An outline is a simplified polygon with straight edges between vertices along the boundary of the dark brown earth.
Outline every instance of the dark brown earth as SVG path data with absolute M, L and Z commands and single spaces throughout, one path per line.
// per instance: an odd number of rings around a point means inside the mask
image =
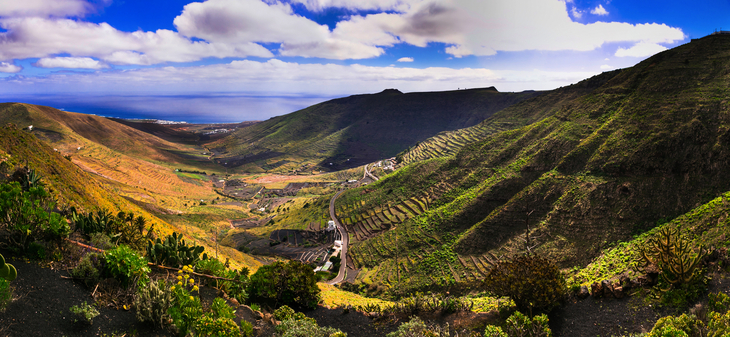
M 37 262 L 17 259 L 2 251 L 7 260 L 18 269 L 18 278 L 11 283 L 14 295 L 13 300 L 6 310 L 0 314 L 0 336 L 97 336 L 114 333 L 129 336 L 174 336 L 172 332 L 137 321 L 133 310 L 115 309 L 114 303 L 99 308 L 100 314 L 90 326 L 73 322 L 69 308 L 85 301 L 92 302 L 92 290 L 70 279 L 64 278 L 69 275 L 64 271 L 44 266 Z M 657 319 L 673 313 L 666 310 L 657 310 L 644 304 L 637 296 L 620 299 L 572 299 L 549 314 L 550 324 L 554 336 L 617 336 L 650 331 Z M 374 319 L 353 310 L 333 309 L 319 307 L 315 310 L 304 313 L 313 318 L 322 326 L 330 326 L 344 331 L 351 337 L 384 336 L 409 318 L 387 319 Z M 449 322 L 450 326 L 470 327 L 481 333 L 485 323 L 494 320 L 494 314 L 461 313 L 448 316 L 430 316 L 425 319 L 442 323 Z M 723 273 L 713 275 L 708 287 L 711 292 L 730 292 L 730 279 Z M 201 296 L 212 299 L 216 294 L 215 289 L 201 289 Z M 269 326 L 266 333 L 272 332 Z

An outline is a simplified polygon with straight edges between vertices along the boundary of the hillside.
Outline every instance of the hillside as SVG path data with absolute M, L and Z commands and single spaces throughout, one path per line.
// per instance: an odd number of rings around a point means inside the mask
M 481 140 L 464 146 L 456 155 L 417 162 L 371 185 L 344 193 L 337 201 L 337 214 L 358 242 L 350 249 L 353 266 L 362 269 L 357 280 L 375 292 L 398 286 L 405 290 L 448 288 L 457 290 L 481 279 L 496 260 L 524 251 L 525 222 L 529 221 L 532 236 L 538 244 L 535 250 L 559 262 L 563 267 L 586 266 L 607 247 L 653 228 L 656 224 L 681 215 L 730 189 L 730 173 L 725 169 L 730 161 L 728 102 L 728 85 L 730 81 L 730 36 L 710 36 L 658 54 L 631 68 L 603 74 L 574 85 L 549 92 L 503 110 L 482 123 L 480 127 L 495 130 Z
M 102 209 L 138 213 L 158 224 L 155 228 L 165 235 L 177 230 L 210 250 L 215 250 L 214 228 L 230 228 L 228 219 L 244 217 L 245 209 L 205 206 L 204 200 L 210 202 L 220 196 L 213 191 L 212 178 L 174 171 L 179 168 L 197 171 L 217 167 L 195 148 L 168 142 L 151 135 L 101 117 L 65 112 L 50 108 L 24 104 L 11 103 L 1 105 L 0 121 L 18 121 L 20 126 L 10 123 L 0 138 L 5 158 L 4 174 L 10 174 L 16 167 L 27 166 L 35 169 L 41 174 L 62 206 L 74 206 L 86 212 Z M 234 265 L 244 265 L 256 270 L 260 263 L 249 256 L 228 247 L 223 247 L 224 254 L 231 257 Z
M 394 156 L 401 151 L 442 131 L 459 129 L 475 125 L 498 111 L 525 99 L 539 95 L 539 92 L 501 93 L 492 88 L 441 92 L 402 93 L 394 89 L 389 89 L 377 94 L 357 95 L 324 102 L 283 116 L 275 117 L 263 122 L 238 130 L 229 136 L 207 145 L 210 149 L 218 154 L 219 162 L 248 171 L 285 171 L 313 169 L 337 170 L 354 167 L 380 159 Z

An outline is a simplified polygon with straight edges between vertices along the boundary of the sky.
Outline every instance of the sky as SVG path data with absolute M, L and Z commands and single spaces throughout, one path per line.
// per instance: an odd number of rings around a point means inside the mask
M 209 0 L 197 2 L 173 0 L 0 0 L 0 101 L 18 101 L 48 105 L 72 111 L 124 117 L 143 117 L 204 122 L 228 122 L 266 119 L 336 97 L 376 92 L 395 87 L 403 92 L 452 90 L 494 86 L 501 91 L 548 90 L 574 83 L 604 71 L 630 67 L 652 55 L 724 28 L 730 31 L 730 0 L 683 1 L 585 0 Z

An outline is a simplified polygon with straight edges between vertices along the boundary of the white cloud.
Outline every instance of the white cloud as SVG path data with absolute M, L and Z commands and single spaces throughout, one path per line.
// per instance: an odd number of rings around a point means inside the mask
M 397 62 L 412 62 L 415 60 L 411 57 L 402 57 L 397 60 Z
M 402 10 L 407 8 L 410 3 L 416 3 L 423 0 L 293 0 L 292 2 L 304 4 L 307 9 L 311 11 L 321 11 L 327 8 L 335 7 L 338 8 L 344 8 L 354 10 Z
M 605 71 L 610 70 L 614 69 L 613 68 L 612 66 L 604 64 L 600 66 L 600 69 Z
M 362 35 L 357 38 L 363 43 L 381 46 L 401 42 L 423 47 L 432 41 L 450 45 L 444 51 L 457 57 L 472 55 L 493 55 L 498 51 L 517 51 L 534 50 L 557 51 L 563 50 L 582 51 L 594 50 L 607 43 L 628 42 L 671 43 L 685 39 L 682 29 L 670 27 L 664 24 L 634 24 L 615 22 L 599 22 L 584 24 L 572 21 L 568 13 L 568 5 L 562 0 L 522 0 L 477 2 L 466 0 L 428 0 L 411 5 L 406 13 L 382 13 L 353 18 L 346 23 L 340 21 L 333 33 L 346 36 L 356 31 L 373 38 L 368 42 Z M 393 36 L 390 41 L 378 42 L 388 34 Z M 348 26 L 348 32 L 341 32 L 340 27 Z
M 23 68 L 19 66 L 17 66 L 11 63 L 5 62 L 0 62 L 0 72 L 5 73 L 15 73 L 20 72 Z
M 573 16 L 573 17 L 577 19 L 581 19 L 583 15 L 583 12 L 579 10 L 576 7 L 572 7 L 571 9 L 571 13 Z
M 608 15 L 609 13 L 600 3 L 598 6 L 593 9 L 592 9 L 590 13 L 595 15 L 604 16 Z
M 184 62 L 195 61 L 205 57 L 243 57 L 250 56 L 269 57 L 273 56 L 266 48 L 254 43 L 233 43 L 227 44 L 192 41 L 173 31 L 160 29 L 155 32 L 138 31 L 130 33 L 120 31 L 105 23 L 100 24 L 66 19 L 24 18 L 0 19 L 0 27 L 8 31 L 0 33 L 0 60 L 20 59 L 37 57 L 42 58 L 64 53 L 77 57 L 93 57 L 117 64 L 152 64 L 164 62 Z
M 163 92 L 245 92 L 270 95 L 295 93 L 332 96 L 381 91 L 385 88 L 398 88 L 403 91 L 428 91 L 495 86 L 502 91 L 538 90 L 555 88 L 577 82 L 596 73 L 592 72 L 549 72 L 537 70 L 520 71 L 494 70 L 479 68 L 454 69 L 442 67 L 431 67 L 423 69 L 403 67 L 377 67 L 360 65 L 316 64 L 302 64 L 272 59 L 265 62 L 243 60 L 222 64 L 194 67 L 168 67 L 121 71 L 111 71 L 88 73 L 60 73 L 37 78 L 13 77 L 0 80 L 0 92 L 46 91 L 62 91 L 72 85 L 78 92 L 142 92 L 146 93 Z
M 645 42 L 640 42 L 627 49 L 619 47 L 614 56 L 621 57 L 645 57 L 650 56 L 668 49 L 665 47 L 655 43 Z
M 276 3 L 269 4 L 256 0 L 209 0 L 202 3 L 193 3 L 186 5 L 181 15 L 175 18 L 174 23 L 179 32 L 185 36 L 201 38 L 212 42 L 228 44 L 246 42 L 281 43 L 280 54 L 286 56 L 318 57 L 332 59 L 360 59 L 380 56 L 385 51 L 371 44 L 361 43 L 356 34 L 348 34 L 348 40 L 332 33 L 326 25 L 321 25 L 309 19 L 296 15 L 288 4 Z
M 83 69 L 97 69 L 108 68 L 108 66 L 102 62 L 93 59 L 88 57 L 56 57 L 52 58 L 42 58 L 32 65 L 39 67 L 48 68 L 60 68 Z
M 94 11 L 96 6 L 108 4 L 111 0 L 98 1 L 94 4 L 84 0 L 4 0 L 0 2 L 0 17 L 14 17 L 37 16 L 45 17 L 49 16 L 64 17 L 71 17 L 82 16 Z

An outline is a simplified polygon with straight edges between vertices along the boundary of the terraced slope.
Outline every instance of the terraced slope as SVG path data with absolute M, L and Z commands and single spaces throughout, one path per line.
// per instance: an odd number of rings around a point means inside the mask
M 229 136 L 208 145 L 211 149 L 219 153 L 222 163 L 228 162 L 228 166 L 249 170 L 289 171 L 314 166 L 328 171 L 354 167 L 380 159 L 394 156 L 401 151 L 442 131 L 458 129 L 475 125 L 499 110 L 526 99 L 541 94 L 537 92 L 509 93 L 499 93 L 493 88 L 444 92 L 412 93 L 404 94 L 394 89 L 389 89 L 377 94 L 358 95 L 327 101 L 287 115 L 281 116 L 238 130 Z
M 527 222 L 537 246 L 535 250 L 552 258 L 565 267 L 585 266 L 612 243 L 649 230 L 659 221 L 677 217 L 730 189 L 730 129 L 730 36 L 710 36 L 658 54 L 631 68 L 603 74 L 569 87 L 558 89 L 500 111 L 483 123 L 483 127 L 504 128 L 464 147 L 454 155 L 415 163 L 368 186 L 345 193 L 337 200 L 343 217 L 350 218 L 362 240 L 350 249 L 355 265 L 364 268 L 358 281 L 383 289 L 398 286 L 407 290 L 445 288 L 456 290 L 473 286 L 496 260 L 524 251 L 524 238 Z M 379 210 L 400 220 L 395 229 L 375 231 L 369 221 Z M 394 206 L 414 199 L 429 200 L 428 209 L 409 217 L 407 208 Z

